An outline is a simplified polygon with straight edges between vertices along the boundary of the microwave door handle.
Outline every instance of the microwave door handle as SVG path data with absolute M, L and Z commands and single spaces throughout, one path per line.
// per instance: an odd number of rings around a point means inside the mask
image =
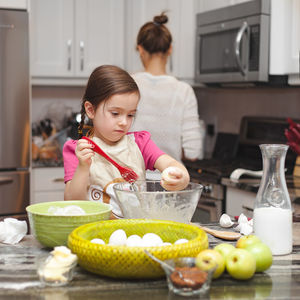
M 248 22 L 244 22 L 242 26 L 240 28 L 236 36 L 234 48 L 235 48 L 236 61 L 240 70 L 241 73 L 244 77 L 246 74 L 247 66 L 244 68 L 243 68 L 241 60 L 240 51 L 240 46 L 242 38 L 245 32 L 247 33 L 248 38 L 249 40 L 249 27 L 247 23 Z M 248 52 L 247 55 L 248 57 Z

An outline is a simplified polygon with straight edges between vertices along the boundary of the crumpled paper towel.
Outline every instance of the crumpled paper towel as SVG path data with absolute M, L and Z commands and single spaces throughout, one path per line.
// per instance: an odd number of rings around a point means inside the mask
M 16 219 L 12 218 L 7 218 L 0 222 L 0 242 L 8 244 L 15 244 L 22 240 L 23 237 L 27 234 L 27 230 L 28 230 L 26 221 L 20 221 Z

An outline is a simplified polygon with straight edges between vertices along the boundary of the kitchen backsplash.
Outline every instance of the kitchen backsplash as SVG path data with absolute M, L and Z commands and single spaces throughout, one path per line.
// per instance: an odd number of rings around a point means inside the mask
M 243 116 L 260 116 L 284 118 L 290 117 L 296 119 L 300 119 L 300 87 L 289 88 L 261 87 L 251 87 L 249 88 L 199 88 L 195 89 L 198 102 L 199 117 L 205 121 L 206 125 L 213 125 L 215 132 L 238 133 L 240 128 L 240 121 Z M 205 150 L 206 156 L 210 154 L 213 148 L 216 135 L 210 136 L 207 131 Z
M 233 133 L 238 133 L 241 119 L 245 115 L 251 116 L 288 117 L 296 119 L 300 119 L 300 87 L 290 88 L 255 87 L 251 88 L 195 88 L 196 95 L 198 99 L 199 116 L 204 121 L 206 125 L 213 125 L 215 133 L 219 131 Z M 38 87 L 34 86 L 32 92 L 32 122 L 37 122 L 45 118 L 50 107 L 56 106 L 59 107 L 63 105 L 66 109 L 66 113 L 70 110 L 74 112 L 79 112 L 81 99 L 84 92 L 85 87 Z M 210 135 L 211 131 L 207 131 L 205 142 L 205 156 L 209 157 L 214 145 L 216 134 Z

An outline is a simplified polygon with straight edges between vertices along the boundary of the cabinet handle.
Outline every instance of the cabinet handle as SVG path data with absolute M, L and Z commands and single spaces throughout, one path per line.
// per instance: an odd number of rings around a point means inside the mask
M 13 178 L 9 177 L 0 177 L 0 185 L 3 185 L 8 184 L 13 182 Z
M 84 69 L 84 42 L 82 41 L 81 40 L 79 44 L 80 48 L 80 70 L 83 71 Z
M 71 69 L 71 51 L 72 41 L 70 38 L 67 42 L 67 49 L 68 53 L 67 66 L 68 71 L 72 70 Z
M 298 58 L 299 66 L 299 78 L 300 76 L 300 50 L 299 53 L 297 54 L 299 54 Z
M 53 182 L 57 182 L 55 183 L 60 182 L 64 182 L 64 178 L 57 178 L 53 179 Z

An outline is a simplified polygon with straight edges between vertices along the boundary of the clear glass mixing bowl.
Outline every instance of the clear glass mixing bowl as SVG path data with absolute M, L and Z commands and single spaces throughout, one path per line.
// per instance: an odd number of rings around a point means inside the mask
M 160 181 L 150 181 L 137 181 L 134 183 L 123 182 L 115 184 L 113 188 L 119 205 L 123 214 L 124 218 L 140 218 L 166 220 L 169 220 L 186 223 L 190 222 L 194 213 L 201 195 L 203 188 L 202 184 L 193 183 L 189 183 L 185 189 L 180 191 L 167 191 L 160 185 Z

